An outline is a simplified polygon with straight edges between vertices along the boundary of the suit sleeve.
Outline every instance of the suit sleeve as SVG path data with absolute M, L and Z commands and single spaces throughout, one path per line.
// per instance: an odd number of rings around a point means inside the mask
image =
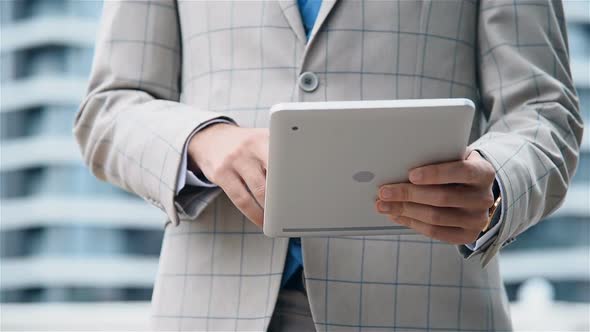
M 482 107 L 489 121 L 484 135 L 471 146 L 481 152 L 485 158 L 493 164 L 502 188 L 502 216 L 501 227 L 495 240 L 484 252 L 482 258 L 485 264 L 506 244 L 511 242 L 518 235 L 558 208 L 562 203 L 577 165 L 583 128 L 578 101 L 572 80 L 569 63 L 569 55 L 562 3 L 558 0 L 529 1 L 480 1 L 478 31 L 478 70 Z
M 178 223 L 180 211 L 175 202 L 175 190 L 181 164 L 183 148 L 192 132 L 202 124 L 214 118 L 232 120 L 220 113 L 195 108 L 179 102 L 181 73 L 181 42 L 177 9 L 174 1 L 105 1 L 88 92 L 75 119 L 74 134 L 87 165 L 95 176 L 136 194 L 164 211 L 173 223 Z

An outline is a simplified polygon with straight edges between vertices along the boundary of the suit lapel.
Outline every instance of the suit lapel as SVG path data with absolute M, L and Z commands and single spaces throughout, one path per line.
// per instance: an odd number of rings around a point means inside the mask
M 315 37 L 323 24 L 327 18 L 337 2 L 337 0 L 323 0 L 311 33 L 308 45 L 309 48 L 315 38 Z
M 302 61 L 300 68 L 303 68 L 306 56 L 318 32 L 338 0 L 323 0 L 311 33 L 309 40 L 306 35 L 298 5 L 296 0 L 277 0 L 280 6 L 283 14 L 299 40 L 305 45 Z
M 287 21 L 295 33 L 297 37 L 301 42 L 305 44 L 307 43 L 307 39 L 301 17 L 297 3 L 297 0 L 279 0 L 278 2 L 285 17 Z

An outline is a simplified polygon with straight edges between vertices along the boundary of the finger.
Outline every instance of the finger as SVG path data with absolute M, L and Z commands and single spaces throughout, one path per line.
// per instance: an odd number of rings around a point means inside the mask
M 493 181 L 495 177 L 495 171 L 492 165 L 484 159 L 475 151 L 470 154 L 466 160 L 424 166 L 416 168 L 410 171 L 409 176 L 410 181 L 415 184 L 424 185 L 451 184 L 490 185 Z
M 259 143 L 255 145 L 254 152 L 255 156 L 260 162 L 265 173 L 268 167 L 269 139 L 269 132 L 266 128 L 264 129 L 260 129 L 260 138 Z
M 263 211 L 254 198 L 249 192 L 246 186 L 237 173 L 231 173 L 224 177 L 224 181 L 220 185 L 232 202 L 246 217 L 259 227 L 262 227 L 263 223 Z
M 396 218 L 391 218 L 392 221 L 412 229 L 421 234 L 433 239 L 453 244 L 465 244 L 474 242 L 479 234 L 479 231 L 467 230 L 460 228 L 440 226 L 427 224 L 411 218 L 401 216 Z
M 254 197 L 257 203 L 261 209 L 264 209 L 265 199 L 266 184 L 265 175 L 261 165 L 258 160 L 253 160 L 252 162 L 244 163 L 240 164 L 236 169 L 240 176 L 244 181 L 250 194 Z
M 483 229 L 487 222 L 488 217 L 486 211 L 480 212 L 476 212 L 455 208 L 437 207 L 409 202 L 390 202 L 378 201 L 378 206 L 379 212 L 390 215 L 393 218 L 402 216 L 414 219 L 428 224 L 440 226 L 464 228 L 464 229 L 479 230 Z
M 410 202 L 441 207 L 454 207 L 463 208 L 471 210 L 480 209 L 488 209 L 493 203 L 493 196 L 490 191 L 459 185 L 416 185 L 408 183 L 401 183 L 399 184 L 391 184 L 381 186 L 378 194 L 380 200 L 391 202 Z

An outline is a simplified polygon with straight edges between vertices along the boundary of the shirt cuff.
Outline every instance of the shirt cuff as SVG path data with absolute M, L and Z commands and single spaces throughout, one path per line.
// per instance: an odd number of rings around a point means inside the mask
M 501 209 L 498 208 L 497 211 L 500 212 L 493 216 L 492 224 L 492 228 L 491 228 L 482 234 L 480 236 L 477 240 L 472 243 L 466 244 L 465 245 L 468 249 L 474 252 L 478 251 L 487 247 L 493 241 L 491 241 L 497 234 L 499 230 L 502 223 L 502 214 Z M 498 193 L 504 192 L 500 182 L 496 178 L 495 183 L 498 188 Z M 494 188 L 495 193 L 497 188 Z
M 476 241 L 472 243 L 466 244 L 465 245 L 468 249 L 475 252 L 486 247 L 491 242 L 490 240 L 497 234 L 501 224 L 501 221 L 496 223 L 493 227 L 481 235 Z
M 201 187 L 205 187 L 210 188 L 218 186 L 211 182 L 201 173 L 197 175 L 192 171 L 188 169 L 188 144 L 194 135 L 210 125 L 218 123 L 223 123 L 232 124 L 234 123 L 223 118 L 217 118 L 206 122 L 202 124 L 193 131 L 187 140 L 184 146 L 182 154 L 181 166 L 179 172 L 177 179 L 176 192 L 177 195 L 184 187 L 188 185 Z

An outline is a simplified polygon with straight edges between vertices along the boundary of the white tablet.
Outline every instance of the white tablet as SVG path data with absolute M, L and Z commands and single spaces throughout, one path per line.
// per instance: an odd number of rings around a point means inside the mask
M 465 99 L 416 99 L 408 100 L 285 103 L 273 106 L 271 110 L 270 125 L 269 159 L 266 182 L 267 187 L 264 215 L 264 233 L 268 236 L 294 237 L 328 235 L 378 235 L 411 233 L 409 229 L 394 223 L 375 210 L 378 189 L 382 184 L 408 182 L 408 170 L 418 166 L 463 159 L 467 146 L 475 107 L 472 101 Z

